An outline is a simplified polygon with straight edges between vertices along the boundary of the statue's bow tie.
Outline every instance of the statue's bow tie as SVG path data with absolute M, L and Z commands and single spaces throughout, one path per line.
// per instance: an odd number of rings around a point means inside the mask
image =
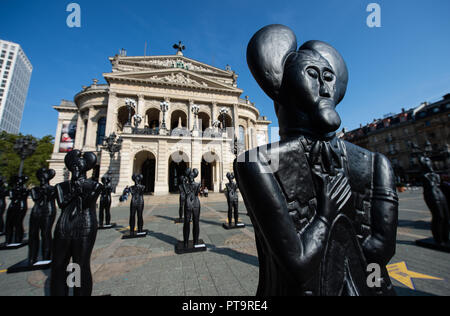
M 323 172 L 325 172 L 331 175 L 335 175 L 336 173 L 335 169 L 342 169 L 342 163 L 339 154 L 335 152 L 335 151 L 329 141 L 317 141 L 313 144 L 309 153 L 309 159 L 310 163 L 313 168 L 317 167 L 321 167 Z

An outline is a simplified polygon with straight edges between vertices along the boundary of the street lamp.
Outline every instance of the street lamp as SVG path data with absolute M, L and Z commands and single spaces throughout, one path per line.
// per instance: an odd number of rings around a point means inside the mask
M 114 155 L 122 149 L 122 144 L 123 140 L 121 137 L 117 137 L 115 133 L 111 133 L 108 137 L 104 137 L 103 140 L 103 146 L 106 151 L 109 152 L 111 160 L 113 159 Z
M 143 119 L 141 115 L 139 114 L 135 114 L 133 117 L 134 125 L 136 130 L 137 130 Z
M 136 109 L 136 101 L 132 99 L 128 98 L 126 99 L 125 100 L 125 104 L 127 108 L 128 112 L 128 120 L 125 126 L 131 126 L 132 110 L 135 109 Z
M 22 176 L 23 171 L 24 161 L 27 157 L 31 156 L 35 151 L 37 146 L 37 142 L 31 137 L 28 136 L 17 139 L 13 148 L 16 153 L 20 156 L 21 160 L 19 170 L 19 176 Z
M 167 130 L 165 117 L 165 113 L 169 111 L 169 103 L 166 101 L 164 101 L 160 103 L 160 108 L 163 113 L 163 119 L 161 127 L 161 129 L 166 131 Z
M 196 131 L 198 129 L 197 122 L 198 114 L 200 110 L 200 109 L 199 105 L 193 104 L 192 103 L 191 110 L 194 115 L 194 122 L 193 131 Z
M 226 130 L 225 121 L 225 115 L 229 114 L 228 113 L 228 109 L 227 109 L 223 107 L 223 108 L 220 109 L 219 113 L 222 120 L 222 131 L 225 131 Z

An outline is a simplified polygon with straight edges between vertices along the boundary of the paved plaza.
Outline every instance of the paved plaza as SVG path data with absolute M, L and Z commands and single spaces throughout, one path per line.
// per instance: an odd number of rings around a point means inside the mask
M 197 296 L 251 296 L 255 294 L 258 282 L 258 262 L 252 225 L 246 213 L 244 204 L 240 202 L 240 218 L 247 225 L 245 229 L 226 231 L 222 226 L 227 216 L 227 209 L 224 195 L 212 195 L 209 199 L 202 198 L 201 225 L 200 237 L 204 240 L 208 248 L 207 252 L 179 255 L 175 254 L 174 248 L 178 240 L 182 239 L 182 224 L 175 224 L 174 220 L 178 213 L 177 195 L 164 197 L 147 197 L 144 215 L 145 227 L 149 232 L 148 238 L 121 240 L 122 235 L 127 230 L 129 209 L 126 204 L 112 210 L 113 222 L 118 224 L 117 229 L 99 231 L 92 259 L 92 268 L 94 280 L 94 295 L 140 295 Z M 422 248 L 414 244 L 415 240 L 431 236 L 430 225 L 431 216 L 423 201 L 421 190 L 400 193 L 400 209 L 397 252 L 389 267 L 393 281 L 399 295 L 450 295 L 450 254 Z M 8 267 L 26 258 L 28 249 L 24 248 L 0 252 L 0 295 L 5 296 L 13 295 L 40 296 L 48 295 L 48 283 L 49 271 L 38 271 L 13 274 L 5 273 Z M 5 241 L 2 236 L 0 242 Z

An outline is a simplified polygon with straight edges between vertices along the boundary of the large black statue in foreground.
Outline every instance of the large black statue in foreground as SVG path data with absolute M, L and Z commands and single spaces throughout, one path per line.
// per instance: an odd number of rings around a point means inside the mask
M 39 250 L 41 242 L 39 235 L 41 235 L 42 241 L 42 254 L 41 258 L 43 261 L 47 261 L 51 260 L 52 236 L 52 229 L 56 215 L 56 189 L 48 183 L 55 177 L 55 170 L 51 169 L 41 168 L 36 173 L 36 177 L 40 182 L 40 186 L 34 187 L 31 191 L 31 196 L 35 204 L 32 209 L 30 216 L 29 241 L 29 251 L 28 264 L 31 265 L 35 264 L 39 259 Z
M 24 230 L 23 223 L 28 207 L 27 199 L 29 194 L 29 190 L 27 189 L 26 184 L 29 179 L 27 176 L 14 176 L 11 182 L 13 186 L 9 193 L 10 203 L 7 211 L 6 222 L 6 227 L 5 231 L 6 237 L 6 245 L 23 245 L 24 234 Z
M 94 180 L 86 178 L 86 172 L 95 167 L 97 158 L 95 154 L 90 152 L 82 153 L 78 150 L 74 150 L 65 155 L 65 164 L 67 168 L 72 174 L 71 180 L 56 185 L 57 200 L 61 213 L 55 229 L 52 267 L 51 272 L 50 294 L 53 296 L 67 296 L 69 290 L 67 282 L 68 273 L 66 272 L 71 259 L 73 263 L 79 265 L 80 279 L 80 287 L 74 287 L 74 296 L 90 296 L 92 293 L 92 278 L 90 262 L 92 252 L 96 238 L 98 225 L 96 214 L 96 202 L 102 189 L 102 185 Z
M 111 214 L 110 210 L 111 206 L 111 194 L 113 190 L 111 183 L 111 177 L 107 176 L 103 176 L 101 180 L 103 185 L 100 197 L 99 212 L 99 228 L 110 228 L 115 226 L 111 224 Z M 105 220 L 105 225 L 103 224 Z
M 237 191 L 238 187 L 234 179 L 234 173 L 227 173 L 227 177 L 229 181 L 226 185 L 226 191 L 225 193 L 227 201 L 228 207 L 228 223 L 222 226 L 227 229 L 242 227 L 246 227 L 243 223 L 239 223 L 239 210 L 238 206 L 239 204 L 239 200 Z M 234 226 L 232 221 L 234 214 Z
M 4 235 L 5 228 L 4 215 L 6 208 L 6 198 L 9 194 L 7 187 L 6 187 L 4 178 L 0 175 L 0 236 Z
M 446 198 L 440 187 L 441 183 L 439 175 L 434 172 L 430 158 L 422 156 L 419 160 L 423 170 L 423 179 L 424 199 L 432 215 L 432 234 L 435 242 L 439 245 L 446 248 L 450 251 L 449 232 L 449 211 Z
M 238 184 L 254 226 L 260 267 L 260 279 L 257 295 L 395 295 L 385 266 L 395 253 L 398 212 L 398 200 L 394 183 L 394 175 L 389 162 L 382 154 L 373 153 L 338 139 L 334 133 L 342 123 L 335 109 L 345 95 L 348 78 L 347 67 L 341 55 L 330 45 L 319 41 L 308 41 L 297 50 L 297 40 L 291 29 L 281 25 L 270 25 L 257 32 L 249 43 L 247 57 L 250 70 L 264 91 L 274 100 L 280 128 L 281 142 L 251 150 L 238 157 L 234 167 Z M 380 287 L 369 287 L 367 268 L 373 262 L 381 267 Z

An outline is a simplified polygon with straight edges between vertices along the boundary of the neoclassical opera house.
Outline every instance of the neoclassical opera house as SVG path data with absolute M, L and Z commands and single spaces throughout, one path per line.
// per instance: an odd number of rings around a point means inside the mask
M 196 168 L 200 171 L 199 181 L 212 192 L 220 192 L 227 181 L 226 174 L 231 171 L 236 149 L 245 150 L 268 143 L 268 127 L 270 123 L 247 98 L 241 99 L 243 91 L 237 87 L 237 74 L 228 68 L 224 70 L 184 57 L 180 47 L 176 55 L 166 56 L 127 57 L 125 52 L 109 58 L 112 65 L 112 72 L 103 74 L 107 84 L 98 84 L 97 80 L 74 96 L 74 102 L 65 100 L 53 108 L 59 111 L 54 150 L 49 165 L 58 172 L 53 183 L 67 180 L 70 176 L 64 165 L 64 154 L 73 149 L 96 152 L 99 163 L 90 176 L 100 178 L 107 173 L 111 175 L 117 194 L 132 183 L 132 173 L 143 173 L 147 194 L 163 195 L 176 192 L 179 177 L 187 167 Z M 114 133 L 122 141 L 121 150 L 112 156 L 105 145 L 104 138 Z

